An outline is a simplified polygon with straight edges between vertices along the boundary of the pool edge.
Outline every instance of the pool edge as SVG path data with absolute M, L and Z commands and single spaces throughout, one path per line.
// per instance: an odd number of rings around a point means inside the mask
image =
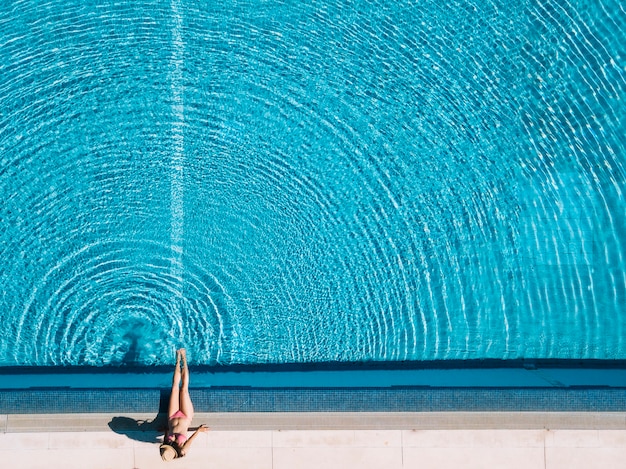
M 217 431 L 268 431 L 315 430 L 523 430 L 626 430 L 626 412 L 396 412 L 374 413 L 354 412 L 300 413 L 214 413 L 198 412 L 193 420 L 195 424 L 205 423 Z M 94 432 L 110 431 L 131 437 L 139 433 L 156 437 L 162 433 L 156 424 L 142 429 L 143 422 L 153 423 L 154 415 L 142 413 L 100 413 L 96 414 L 0 414 L 0 420 L 3 424 L 2 433 Z M 120 419 L 129 422 L 142 422 L 134 424 L 115 424 Z

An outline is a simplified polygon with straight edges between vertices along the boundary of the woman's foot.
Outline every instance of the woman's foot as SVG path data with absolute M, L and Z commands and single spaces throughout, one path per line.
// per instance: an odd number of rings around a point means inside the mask
M 180 364 L 181 364 L 181 355 L 178 349 L 176 352 L 176 362 L 173 375 L 172 382 L 172 386 L 177 388 L 180 384 L 181 378 L 182 376 Z
M 186 355 L 186 350 L 181 348 L 180 352 L 181 352 L 182 365 L 181 369 L 182 375 L 182 385 L 184 389 L 188 389 L 189 379 L 189 374 Z
M 183 368 L 187 368 L 187 361 L 186 354 L 186 350 L 185 348 L 181 348 L 178 352 L 180 353 L 180 357 L 182 358 L 182 364 Z

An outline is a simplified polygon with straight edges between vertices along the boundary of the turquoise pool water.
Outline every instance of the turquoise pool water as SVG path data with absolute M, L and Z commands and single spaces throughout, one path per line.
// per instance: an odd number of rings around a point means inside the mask
M 0 4 L 0 309 L 4 325 L 0 340 L 0 366 L 171 364 L 174 347 L 185 345 L 194 363 L 207 364 L 540 358 L 626 358 L 626 202 L 624 192 L 626 176 L 626 10 L 620 1 L 329 1 L 131 1 L 25 0 Z

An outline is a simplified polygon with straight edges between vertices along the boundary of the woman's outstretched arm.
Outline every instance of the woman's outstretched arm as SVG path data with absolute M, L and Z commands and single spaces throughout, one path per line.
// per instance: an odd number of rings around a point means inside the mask
M 209 429 L 206 425 L 202 424 L 197 429 L 191 436 L 183 445 L 181 448 L 181 455 L 185 455 L 187 449 L 195 438 L 200 432 L 205 432 L 209 431 Z

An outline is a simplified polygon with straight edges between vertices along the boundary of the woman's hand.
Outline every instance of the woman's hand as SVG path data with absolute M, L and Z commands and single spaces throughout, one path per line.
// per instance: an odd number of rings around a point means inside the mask
M 200 432 L 207 432 L 211 429 L 204 424 L 202 424 L 198 427 L 197 431 Z

